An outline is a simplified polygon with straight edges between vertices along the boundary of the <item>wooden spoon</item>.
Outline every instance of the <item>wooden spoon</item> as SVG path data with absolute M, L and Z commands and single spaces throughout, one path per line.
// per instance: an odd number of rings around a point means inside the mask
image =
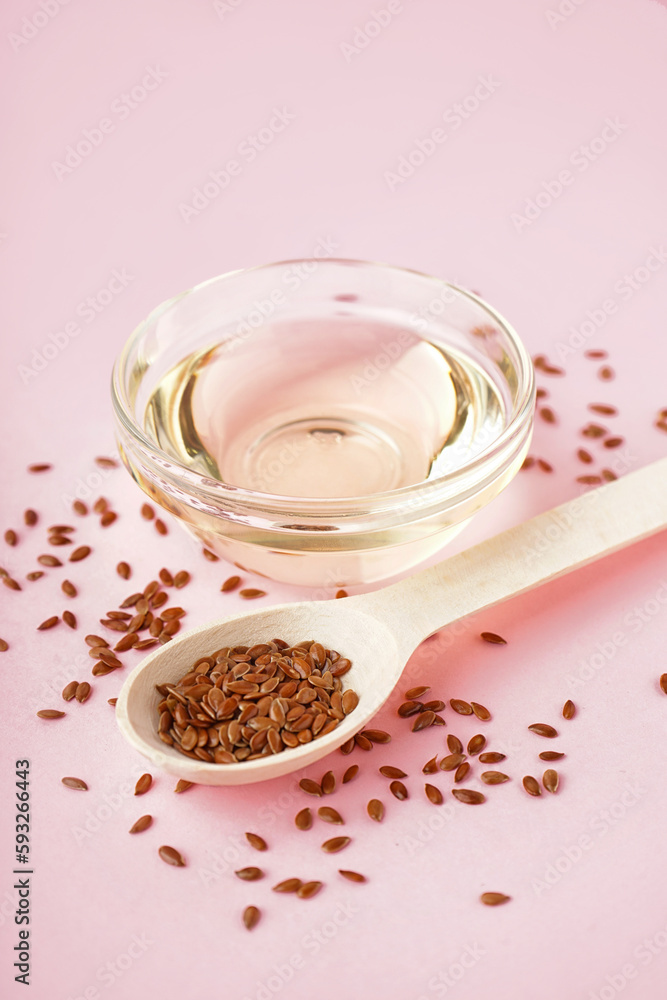
M 334 750 L 368 723 L 396 686 L 409 656 L 420 642 L 444 626 L 543 584 L 667 527 L 667 458 L 557 507 L 393 585 L 364 595 L 339 600 L 293 603 L 233 616 L 191 630 L 146 657 L 127 678 L 117 702 L 116 715 L 123 736 L 154 765 L 175 776 L 201 784 L 216 785 L 255 783 L 301 769 Z M 337 650 L 354 663 L 344 682 L 359 694 L 359 706 L 328 735 L 293 749 L 250 761 L 221 765 L 190 759 L 164 745 L 157 736 L 157 706 L 161 698 L 154 685 L 176 682 L 196 659 L 227 645 L 254 645 L 277 637 L 291 644 L 310 639 Z

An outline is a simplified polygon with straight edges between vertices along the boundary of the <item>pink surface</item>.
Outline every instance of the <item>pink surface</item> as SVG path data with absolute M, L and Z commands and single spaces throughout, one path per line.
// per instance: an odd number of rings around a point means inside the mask
M 425 270 L 477 289 L 509 318 L 530 348 L 564 365 L 568 377 L 543 379 L 560 423 L 537 423 L 533 452 L 551 461 L 556 473 L 525 472 L 455 543 L 459 549 L 578 493 L 577 435 L 592 400 L 612 402 L 622 411 L 611 422 L 628 444 L 605 458 L 627 472 L 665 454 L 666 437 L 653 427 L 654 413 L 667 404 L 663 334 L 666 288 L 663 103 L 665 10 L 650 0 L 381 3 L 245 0 L 211 3 L 4 4 L 4 78 L 14 103 L 5 116 L 5 177 L 1 211 L 5 276 L 1 405 L 3 421 L 3 525 L 19 529 L 20 546 L 4 547 L 0 563 L 24 582 L 21 594 L 2 589 L 4 719 L 0 870 L 0 991 L 7 999 L 26 995 L 15 976 L 13 760 L 31 760 L 31 992 L 36 1000 L 135 997 L 321 1000 L 356 997 L 527 1000 L 663 998 L 667 976 L 667 914 L 664 907 L 665 700 L 656 683 L 664 669 L 667 538 L 655 539 L 437 636 L 412 658 L 401 687 L 430 682 L 434 697 L 475 699 L 491 707 L 493 721 L 479 724 L 446 711 L 448 727 L 414 735 L 396 715 L 397 693 L 376 720 L 394 736 L 391 745 L 328 760 L 311 775 L 359 763 L 361 776 L 328 800 L 344 815 L 351 846 L 330 858 L 318 846 L 333 830 L 319 820 L 309 833 L 296 832 L 292 817 L 310 801 L 290 777 L 247 789 L 193 789 L 176 797 L 172 779 L 156 774 L 153 789 L 139 801 L 130 794 L 143 762 L 121 741 L 108 705 L 138 654 L 124 656 L 125 670 L 97 680 L 89 703 L 65 706 L 58 695 L 66 679 L 90 677 L 83 635 L 131 589 L 113 573 L 117 560 L 127 558 L 141 587 L 163 566 L 191 569 L 194 582 L 181 595 L 191 626 L 247 604 L 218 590 L 230 567 L 208 563 L 174 525 L 163 539 L 139 518 L 141 495 L 122 470 L 102 474 L 92 458 L 113 451 L 108 385 L 111 362 L 133 326 L 160 300 L 224 270 L 311 253 L 325 240 L 342 256 L 377 259 Z M 421 767 L 452 731 L 464 739 L 481 730 L 504 753 L 512 783 L 490 790 L 482 808 L 426 802 Z M 72 520 L 69 504 L 77 489 L 107 496 L 122 516 L 104 532 L 93 517 L 75 523 L 95 551 L 89 560 L 26 584 L 49 523 Z M 538 720 L 556 724 L 565 753 L 559 795 L 530 799 L 519 785 L 547 743 L 525 729 Z M 292 874 L 328 883 L 311 902 L 272 894 L 269 886 Z M 234 158 L 242 165 L 223 190 L 193 214 L 193 192 Z M 386 762 L 408 770 L 409 802 L 394 801 L 376 768 Z M 70 605 L 79 619 L 78 631 L 35 632 L 37 623 Z M 607 349 L 618 377 L 604 385 L 583 350 Z M 98 145 L 66 170 L 59 166 L 86 131 Z M 168 868 L 156 854 L 164 842 L 183 850 L 187 868 Z M 274 120 L 273 140 L 253 156 L 242 143 Z M 484 890 L 506 891 L 513 902 L 493 911 L 477 902 Z M 266 868 L 266 880 L 249 886 L 232 871 L 250 863 Z M 264 911 L 252 935 L 243 930 L 239 913 L 252 901 Z M 364 814 L 368 798 L 382 797 L 388 814 L 380 827 Z M 297 590 L 270 584 L 263 604 L 303 598 Z M 245 829 L 265 835 L 271 850 L 259 856 L 243 843 Z M 132 838 L 125 831 L 146 811 L 156 818 L 151 830 Z M 34 717 L 42 707 L 65 707 L 67 718 L 49 724 Z M 60 785 L 66 773 L 83 777 L 91 790 L 79 794 Z M 338 866 L 366 873 L 366 887 L 341 881 Z M 66 603 L 58 586 L 65 571 L 81 590 Z M 38 478 L 23 471 L 37 460 L 53 462 L 55 470 Z M 480 642 L 482 628 L 507 636 L 504 648 Z M 580 709 L 571 723 L 558 718 L 568 696 Z M 28 504 L 41 513 L 36 529 L 21 526 Z M 452 779 L 441 771 L 432 781 L 444 790 Z

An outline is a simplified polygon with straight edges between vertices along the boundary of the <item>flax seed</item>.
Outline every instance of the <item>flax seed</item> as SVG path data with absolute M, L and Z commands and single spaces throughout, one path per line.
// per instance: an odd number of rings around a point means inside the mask
M 153 820 L 152 816 L 147 814 L 139 818 L 130 829 L 128 833 L 133 834 L 140 833 L 148 829 L 152 824 Z
M 158 850 L 159 857 L 166 863 L 172 866 L 181 867 L 185 867 L 185 862 L 179 851 L 172 847 L 167 845 L 162 845 Z
M 486 771 L 481 773 L 480 778 L 485 784 L 494 785 L 504 783 L 510 780 L 509 776 L 499 771 Z
M 307 807 L 302 809 L 297 813 L 294 821 L 297 828 L 303 831 L 310 829 L 313 822 L 311 810 Z
M 497 763 L 505 759 L 506 759 L 506 755 L 502 753 L 496 752 L 485 752 L 479 755 L 479 762 L 486 764 L 493 763 Z
M 194 783 L 183 779 L 179 779 L 173 791 L 177 794 L 181 794 L 189 789 Z
M 480 632 L 480 637 L 486 642 L 493 644 L 507 644 L 507 640 L 501 636 L 495 633 L 486 631 L 481 633 Z
M 362 732 L 365 737 L 375 744 L 386 744 L 392 741 L 390 734 L 382 730 L 364 729 Z
M 323 883 L 319 881 L 311 881 L 302 884 L 296 891 L 297 898 L 307 899 L 311 898 L 317 894 L 323 887 Z
M 68 580 L 63 580 L 61 584 L 61 590 L 68 596 L 72 598 L 78 596 L 78 591 L 74 584 L 73 584 Z
M 548 769 L 544 771 L 542 782 L 545 789 L 549 792 L 553 794 L 557 792 L 559 784 L 559 777 L 558 772 L 553 769 Z
M 116 513 L 110 510 L 106 510 L 101 516 L 100 523 L 102 527 L 107 527 L 114 523 L 118 516 Z
M 354 739 L 355 745 L 359 747 L 362 750 L 367 752 L 373 749 L 373 745 L 371 741 L 366 738 L 362 733 L 356 733 Z
M 470 764 L 466 761 L 465 761 L 459 765 L 455 772 L 454 777 L 454 782 L 458 784 L 459 783 L 466 779 L 466 778 L 470 772 L 471 768 Z
M 422 773 L 427 774 L 431 774 L 436 772 L 438 768 L 437 761 L 437 755 L 432 758 L 424 765 L 422 769 Z
M 393 766 L 385 765 L 379 768 L 379 773 L 391 779 L 400 779 L 407 776 L 406 772 Z
M 338 811 L 328 806 L 318 808 L 318 816 L 324 821 L 333 824 L 343 824 L 344 820 Z
M 268 846 L 264 838 L 254 833 L 246 832 L 245 835 L 250 846 L 259 851 L 263 851 L 267 850 Z
M 367 804 L 367 813 L 370 818 L 376 822 L 381 822 L 384 817 L 385 811 L 383 803 L 377 799 L 371 799 Z
M 117 572 L 120 577 L 125 580 L 129 579 L 131 575 L 131 567 L 126 561 L 122 561 L 117 564 L 116 569 Z
M 593 462 L 593 458 L 587 450 L 583 449 L 578 449 L 577 456 L 582 463 L 586 464 L 590 464 Z
M 355 779 L 359 771 L 359 765 L 352 765 L 347 768 L 343 775 L 342 784 L 346 784 Z
M 272 887 L 272 891 L 283 893 L 289 893 L 296 892 L 303 884 L 301 880 L 297 878 L 288 878 Z
M 26 526 L 30 527 L 35 525 L 38 521 L 38 516 L 37 512 L 33 509 L 28 508 L 24 512 L 23 518 Z
M 245 908 L 242 919 L 247 930 L 251 930 L 256 927 L 261 917 L 261 911 L 256 907 L 251 905 Z
M 554 738 L 558 736 L 557 730 L 552 726 L 545 724 L 532 724 L 527 728 L 532 732 L 540 736 L 547 738 Z
M 161 518 L 156 518 L 154 522 L 155 529 L 157 533 L 163 536 L 168 534 L 168 529 L 166 524 Z
M 420 712 L 422 707 L 421 703 L 417 701 L 406 701 L 398 708 L 397 713 L 401 718 L 407 718 Z
M 228 592 L 232 591 L 237 588 L 241 581 L 241 577 L 236 575 L 230 577 L 225 580 L 221 587 L 221 592 Z
M 309 778 L 304 778 L 299 781 L 299 787 L 306 793 L 317 797 L 321 797 L 323 793 L 321 786 L 315 781 Z
M 47 463 L 36 463 L 28 466 L 27 471 L 34 474 L 48 471 L 52 469 L 52 465 Z
M 68 683 L 65 687 L 62 692 L 62 699 L 68 702 L 74 699 L 75 697 L 78 685 L 78 683 L 76 680 Z
M 71 789 L 76 790 L 88 790 L 88 786 L 86 782 L 76 777 L 65 777 L 61 779 L 62 784 Z
M 667 694 L 667 673 L 660 675 L 659 684 L 661 689 L 664 694 Z
M 481 902 L 485 905 L 490 906 L 496 906 L 501 905 L 511 900 L 511 897 L 501 893 L 495 892 L 485 892 L 480 897 Z
M 341 876 L 350 881 L 357 883 L 365 883 L 367 880 L 365 876 L 359 873 L 349 870 L 338 870 L 338 872 Z
M 49 554 L 44 554 L 37 557 L 37 561 L 42 565 L 48 567 L 59 567 L 63 565 L 61 561 L 56 557 Z
M 80 561 L 84 559 L 91 553 L 92 549 L 88 545 L 84 545 L 77 548 L 71 552 L 69 559 L 70 562 L 75 562 Z
M 562 752 L 548 751 L 544 751 L 539 754 L 539 758 L 544 761 L 554 761 L 562 759 L 566 755 Z
M 462 788 L 456 788 L 452 790 L 453 796 L 459 801 L 466 804 L 480 804 L 485 802 L 486 798 L 483 793 L 477 791 L 472 789 Z
M 78 684 L 76 688 L 75 695 L 77 702 L 84 703 L 90 697 L 91 689 L 91 685 L 85 681 Z
M 426 693 L 430 690 L 430 686 L 418 686 L 410 689 L 405 693 L 404 697 L 406 701 L 414 701 L 419 699 Z
M 239 594 L 242 598 L 247 599 L 254 599 L 266 596 L 266 592 L 260 589 L 252 588 L 247 588 L 240 591 Z
M 574 717 L 576 710 L 575 704 L 569 699 L 564 705 L 562 711 L 563 719 L 570 720 Z
M 40 710 L 36 713 L 39 718 L 46 719 L 56 719 L 64 717 L 66 713 L 58 710 L 50 710 Z
M 249 866 L 235 871 L 234 874 L 240 879 L 246 881 L 256 881 L 264 877 L 264 872 L 258 867 Z
M 425 785 L 425 793 L 430 802 L 435 805 L 439 805 L 443 803 L 444 800 L 441 791 L 434 785 L 427 783 Z
M 471 706 L 476 717 L 481 721 L 487 721 L 491 719 L 491 714 L 488 709 L 484 706 L 471 700 Z
M 42 571 L 33 571 L 28 573 L 26 578 L 30 581 L 35 581 L 39 579 L 46 574 Z
M 60 620 L 60 616 L 51 616 L 41 623 L 37 628 L 37 630 L 47 630 L 59 624 Z
M 70 628 L 74 630 L 77 628 L 77 622 L 76 618 L 72 612 L 68 610 L 65 610 L 62 615 L 62 619 L 65 624 Z
M 393 796 L 401 801 L 406 800 L 409 796 L 406 786 L 400 780 L 393 780 L 388 787 Z
M 351 838 L 346 836 L 337 836 L 339 837 L 330 838 L 321 845 L 321 849 L 326 853 L 337 853 L 347 847 L 351 841 Z
M 450 699 L 450 706 L 454 712 L 460 715 L 473 715 L 473 710 L 470 704 L 460 699 Z
M 412 732 L 417 732 L 428 728 L 433 724 L 436 717 L 434 712 L 430 711 L 424 711 L 417 716 L 412 726 Z
M 467 749 L 468 754 L 472 756 L 477 755 L 483 749 L 486 744 L 486 739 L 483 735 L 479 734 L 472 737 L 468 742 Z
M 86 516 L 88 513 L 88 508 L 86 504 L 79 500 L 75 500 L 72 504 L 72 509 L 77 515 L 82 516 Z
M 137 796 L 145 794 L 151 787 L 152 783 L 152 776 L 148 773 L 144 773 L 137 781 L 135 786 L 134 795 Z
M 153 520 L 155 516 L 154 510 L 148 503 L 144 503 L 141 508 L 140 512 L 143 519 L 148 520 Z
M 541 790 L 537 781 L 533 776 L 525 776 L 522 781 L 523 786 L 525 790 L 529 795 L 537 797 L 541 794 Z

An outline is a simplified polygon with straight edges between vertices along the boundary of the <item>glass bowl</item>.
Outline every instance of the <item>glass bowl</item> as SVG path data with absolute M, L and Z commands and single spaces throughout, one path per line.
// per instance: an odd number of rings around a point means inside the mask
M 477 295 L 434 277 L 384 264 L 332 259 L 303 259 L 237 271 L 211 279 L 157 307 L 129 338 L 114 367 L 112 389 L 118 443 L 125 466 L 146 494 L 176 518 L 200 543 L 237 567 L 280 581 L 324 589 L 371 583 L 405 572 L 437 552 L 510 482 L 525 457 L 531 437 L 535 401 L 534 374 L 529 355 L 510 325 Z

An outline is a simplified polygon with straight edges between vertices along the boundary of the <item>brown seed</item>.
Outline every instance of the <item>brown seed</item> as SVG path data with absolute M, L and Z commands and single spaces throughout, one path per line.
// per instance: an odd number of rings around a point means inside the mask
M 266 596 L 266 592 L 262 590 L 253 588 L 247 588 L 239 592 L 240 596 L 245 599 L 253 599 L 261 597 Z
M 376 822 L 381 822 L 385 814 L 385 809 L 383 803 L 377 799 L 371 799 L 367 804 L 367 812 L 369 817 Z
M 229 592 L 235 589 L 240 583 L 241 578 L 236 575 L 230 577 L 225 580 L 221 587 L 221 592 Z
M 116 570 L 118 574 L 121 578 L 126 580 L 130 578 L 131 574 L 131 568 L 129 564 L 125 561 L 121 561 L 116 565 Z
M 7 651 L 9 649 L 9 645 L 6 640 L 0 638 L 0 651 L 3 652 Z
M 562 752 L 548 751 L 544 751 L 539 754 L 539 758 L 544 761 L 554 761 L 562 759 L 566 755 Z
M 351 713 L 358 706 L 359 698 L 355 691 L 351 689 L 347 689 L 342 696 L 342 710 L 346 716 Z
M 193 783 L 184 779 L 179 779 L 174 789 L 174 793 L 180 794 L 192 787 Z
M 106 510 L 102 515 L 100 521 L 101 526 L 105 527 L 109 526 L 116 521 L 118 515 L 114 512 L 110 510 Z
M 501 636 L 495 633 L 486 631 L 481 633 L 480 632 L 480 637 L 486 642 L 494 644 L 507 644 L 507 640 Z
M 70 562 L 75 562 L 80 561 L 84 559 L 91 553 L 92 549 L 88 545 L 84 545 L 77 548 L 71 552 L 69 559 Z
M 141 816 L 133 825 L 128 832 L 131 834 L 141 833 L 147 829 L 152 825 L 153 819 L 152 815 L 146 814 L 148 815 Z
M 66 713 L 58 710 L 40 710 L 36 713 L 38 717 L 45 719 L 55 719 L 64 717 Z
M 604 481 L 609 482 L 617 480 L 617 475 L 611 470 L 605 468 L 601 470 L 601 474 Z
M 343 824 L 344 820 L 338 811 L 328 806 L 325 806 L 318 809 L 318 815 L 323 821 L 334 824 Z
M 563 718 L 569 720 L 573 718 L 576 711 L 576 707 L 574 703 L 569 699 L 564 705 L 562 711 Z
M 263 851 L 267 850 L 268 846 L 265 840 L 257 834 L 246 832 L 245 835 L 248 842 L 253 848 L 259 851 Z
M 598 349 L 591 349 L 584 352 L 584 357 L 591 359 L 604 359 L 608 357 L 608 353 L 604 350 Z
M 311 809 L 307 807 L 298 812 L 295 817 L 295 824 L 298 829 L 303 831 L 311 828 L 313 822 Z
M 501 905 L 511 900 L 511 897 L 497 892 L 485 892 L 479 897 L 482 903 L 488 906 L 494 906 Z
M 405 693 L 404 697 L 406 701 L 414 701 L 421 698 L 422 696 L 430 690 L 430 686 L 420 686 L 418 687 L 414 687 L 410 689 Z
M 327 840 L 320 846 L 325 853 L 337 853 L 345 848 L 351 842 L 351 838 L 346 836 L 339 836 Z
M 594 423 L 590 423 L 580 430 L 581 435 L 593 439 L 603 437 L 608 433 L 607 429 L 600 425 Z
M 51 534 L 48 540 L 50 545 L 59 546 L 72 544 L 72 540 L 66 535 L 56 534 Z
M 538 409 L 539 414 L 545 422 L 552 424 L 557 423 L 556 413 L 549 407 L 545 406 Z
M 320 786 L 323 794 L 332 794 L 335 790 L 336 784 L 335 777 L 332 771 L 327 771 L 321 779 Z
M 610 366 L 606 365 L 601 367 L 598 371 L 598 376 L 601 380 L 606 381 L 612 380 L 615 376 L 614 370 Z
M 479 734 L 472 737 L 468 742 L 467 749 L 468 754 L 472 756 L 476 755 L 483 749 L 486 744 L 486 739 L 483 735 Z
M 342 784 L 348 783 L 354 779 L 357 775 L 359 771 L 359 765 L 352 765 L 348 767 L 344 773 L 342 780 Z
M 109 457 L 101 456 L 97 456 L 94 460 L 98 467 L 105 468 L 118 468 L 118 462 L 114 459 Z
M 366 752 L 373 750 L 373 745 L 371 741 L 366 738 L 362 733 L 356 733 L 354 739 L 355 744 L 362 750 Z
M 62 784 L 71 789 L 76 790 L 88 790 L 88 787 L 85 781 L 76 777 L 65 777 L 61 779 Z
M 74 584 L 73 584 L 68 580 L 64 580 L 61 584 L 61 588 L 64 593 L 68 596 L 72 598 L 78 596 L 78 591 Z
M 219 557 L 213 552 L 207 548 L 203 548 L 202 552 L 205 558 L 210 561 L 214 562 L 219 561 Z
M 152 776 L 148 773 L 144 773 L 137 781 L 135 786 L 134 795 L 137 796 L 145 794 L 150 788 L 152 784 Z
M 340 752 L 344 755 L 348 755 L 353 751 L 356 744 L 354 737 L 353 737 L 343 743 L 339 748 Z
M 314 896 L 320 891 L 323 886 L 323 883 L 319 881 L 310 881 L 300 885 L 296 892 L 297 897 L 304 899 L 312 898 Z
M 473 710 L 470 704 L 460 699 L 450 699 L 450 706 L 455 713 L 462 715 L 473 715 Z
M 603 447 L 609 449 L 613 449 L 621 446 L 625 443 L 624 439 L 620 436 L 616 436 L 606 439 L 603 443 Z
M 459 783 L 463 781 L 468 775 L 471 769 L 470 764 L 466 761 L 459 765 L 455 772 L 454 777 L 455 783 Z
M 56 557 L 49 554 L 45 554 L 37 557 L 37 560 L 41 565 L 49 567 L 59 567 L 63 565 L 61 561 Z
M 444 800 L 441 791 L 434 785 L 427 783 L 425 785 L 425 793 L 430 802 L 436 805 L 442 804 Z
M 434 712 L 428 711 L 424 711 L 417 716 L 412 726 L 412 732 L 417 732 L 429 727 L 432 725 L 436 717 Z
M 554 727 L 546 724 L 533 724 L 528 727 L 528 729 L 536 734 L 546 738 L 554 738 L 558 736 L 558 733 Z
M 37 628 L 37 630 L 47 630 L 57 625 L 60 621 L 59 616 L 51 616 L 41 623 Z
M 76 618 L 72 612 L 68 610 L 65 610 L 62 615 L 63 622 L 70 628 L 75 630 L 77 627 L 77 622 Z
M 586 464 L 590 464 L 593 462 L 593 458 L 589 452 L 584 449 L 578 449 L 577 456 L 582 463 Z
M 559 776 L 557 771 L 553 769 L 548 769 L 544 771 L 543 778 L 543 787 L 549 792 L 553 794 L 557 792 L 559 784 Z
M 541 790 L 537 781 L 533 776 L 525 776 L 522 782 L 524 789 L 532 796 L 538 796 L 541 794 Z
M 601 477 L 596 475 L 585 475 L 583 476 L 576 477 L 576 481 L 581 484 L 586 485 L 599 485 L 602 481 Z
M 247 930 L 252 930 L 258 923 L 261 917 L 261 911 L 256 907 L 251 905 L 245 908 L 242 918 L 245 926 Z
M 234 874 L 239 878 L 245 881 L 255 881 L 263 878 L 265 873 L 258 867 L 249 866 L 235 871 Z
M 481 773 L 480 778 L 485 784 L 492 785 L 500 784 L 510 780 L 508 776 L 502 772 L 498 771 L 486 771 Z
M 470 804 L 480 804 L 486 801 L 484 794 L 473 789 L 461 788 L 456 788 L 452 790 L 453 796 L 463 803 Z
M 20 585 L 16 580 L 11 577 L 7 576 L 3 576 L 2 581 L 4 585 L 11 589 L 18 591 L 22 589 Z
M 395 780 L 390 783 L 389 788 L 394 797 L 401 801 L 406 800 L 409 796 L 406 786 L 400 781 Z
M 486 752 L 479 755 L 479 762 L 486 764 L 493 763 L 497 763 L 505 759 L 506 755 L 502 753 L 496 752 Z
M 299 787 L 305 792 L 314 796 L 321 797 L 323 793 L 320 785 L 312 779 L 308 778 L 304 778 L 299 781 Z
M 431 774 L 436 772 L 438 768 L 437 761 L 437 755 L 432 758 L 424 765 L 422 769 L 422 773 L 427 774 Z
M 88 508 L 86 504 L 79 500 L 75 500 L 72 504 L 72 508 L 74 512 L 80 516 L 84 516 L 88 514 Z
M 33 571 L 28 573 L 26 578 L 30 581 L 35 581 L 39 579 L 46 574 L 41 571 Z
M 283 893 L 289 893 L 296 892 L 303 884 L 301 880 L 297 878 L 289 878 L 284 880 L 272 887 L 272 891 Z
M 148 503 L 144 503 L 140 510 L 141 516 L 146 520 L 152 520 L 155 516 L 154 510 Z
M 62 692 L 62 699 L 68 702 L 75 698 L 76 692 L 79 683 L 75 680 L 68 683 L 65 687 Z
M 480 704 L 473 701 L 470 702 L 471 706 L 476 717 L 482 721 L 487 721 L 491 718 L 491 714 L 487 708 Z
M 372 729 L 364 729 L 362 732 L 365 737 L 375 744 L 386 744 L 391 742 L 391 735 L 385 731 Z
M 340 599 L 344 598 L 348 596 L 348 592 L 343 589 L 341 589 L 337 591 L 335 595 L 335 599 Z
M 174 586 L 176 589 L 180 589 L 187 585 L 190 581 L 191 577 L 189 573 L 184 570 L 180 570 L 174 577 Z
M 436 713 L 443 711 L 446 707 L 446 704 L 443 700 L 436 699 L 423 703 L 423 710 L 428 711 L 432 711 Z
M 108 647 L 108 642 L 103 638 L 99 636 L 93 634 L 85 635 L 84 641 L 88 646 L 92 648 L 101 647 Z
M 28 526 L 34 526 L 38 521 L 38 516 L 37 512 L 33 509 L 28 508 L 24 512 L 24 523 Z
M 161 518 L 156 518 L 154 523 L 155 529 L 159 534 L 163 536 L 168 534 L 168 529 L 166 524 Z
M 359 873 L 349 870 L 338 870 L 339 874 L 346 879 L 353 882 L 358 883 L 365 883 L 367 880 L 365 876 Z
M 406 718 L 419 713 L 422 707 L 421 703 L 417 701 L 408 701 L 399 706 L 397 713 L 401 718 Z
M 448 771 L 456 770 L 465 759 L 463 755 L 458 753 L 445 756 L 440 762 L 439 767 L 441 770 Z
M 386 777 L 393 779 L 399 779 L 407 776 L 406 772 L 393 766 L 386 765 L 379 768 L 379 773 Z
M 162 568 L 159 572 L 159 577 L 161 582 L 166 586 L 173 586 L 174 582 L 174 579 L 171 573 L 166 568 Z
M 27 471 L 31 473 L 39 473 L 43 472 L 48 471 L 52 468 L 52 465 L 47 463 L 39 463 L 35 464 L 29 465 Z
M 88 700 L 91 692 L 91 685 L 86 681 L 85 681 L 78 684 L 76 688 L 75 695 L 76 699 L 79 703 L 83 703 Z
M 180 867 L 185 866 L 185 862 L 179 851 L 172 847 L 167 845 L 164 845 L 158 848 L 158 853 L 161 859 L 166 863 L 173 866 Z
M 588 409 L 596 413 L 609 416 L 619 415 L 616 407 L 608 404 L 602 404 L 594 403 L 592 404 L 588 404 Z
M 462 754 L 464 749 L 461 740 L 453 734 L 449 734 L 446 740 L 449 751 L 453 754 Z
M 663 693 L 667 694 L 667 673 L 660 675 L 659 684 L 661 689 Z

